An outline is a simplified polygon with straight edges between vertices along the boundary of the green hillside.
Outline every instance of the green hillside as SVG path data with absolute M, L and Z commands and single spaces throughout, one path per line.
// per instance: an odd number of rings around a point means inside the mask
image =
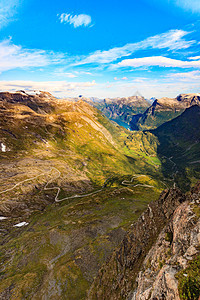
M 0 176 L 0 216 L 5 217 L 1 221 L 1 256 L 2 266 L 1 273 L 0 294 L 3 299 L 40 299 L 44 296 L 48 299 L 83 299 L 93 279 L 102 264 L 113 250 L 121 241 L 126 231 L 146 207 L 150 201 L 157 199 L 161 191 L 165 187 L 159 160 L 156 153 L 157 145 L 155 141 L 151 139 L 151 134 L 134 135 L 122 127 L 114 125 L 98 111 L 83 101 L 71 102 L 55 99 L 48 95 L 33 97 L 8 94 L 3 96 L 0 102 L 0 115 L 1 119 L 0 136 L 1 149 L 0 156 L 1 171 Z M 13 226 L 26 221 L 26 226 L 18 227 Z
M 3 94 L 0 103 L 0 164 L 1 168 L 0 179 L 0 208 L 1 224 L 1 269 L 0 298 L 5 299 L 84 299 L 93 279 L 102 265 L 123 239 L 126 232 L 151 201 L 157 200 L 162 190 L 174 184 L 174 180 L 184 189 L 193 184 L 199 176 L 198 158 L 199 150 L 199 107 L 195 106 L 185 111 L 181 116 L 151 132 L 130 131 L 113 123 L 99 111 L 83 101 L 73 102 L 55 99 L 51 95 L 29 96 L 19 94 Z M 22 222 L 27 222 L 24 226 L 16 227 Z

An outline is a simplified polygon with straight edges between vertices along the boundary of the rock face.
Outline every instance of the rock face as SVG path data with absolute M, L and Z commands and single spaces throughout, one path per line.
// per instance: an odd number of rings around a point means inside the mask
M 165 97 L 160 99 L 156 99 L 150 107 L 142 114 L 140 114 L 133 116 L 131 121 L 130 122 L 130 126 L 132 130 L 143 130 L 156 128 L 165 122 L 170 120 L 176 117 L 182 113 L 185 109 L 194 105 L 199 105 L 200 107 L 200 94 L 181 94 L 175 98 L 167 98 Z
M 178 287 L 178 280 L 176 276 L 180 271 L 186 268 L 189 263 L 199 251 L 200 237 L 200 219 L 198 218 L 193 210 L 195 205 L 199 205 L 200 194 L 200 190 L 194 192 L 186 201 L 177 208 L 170 222 L 161 232 L 155 244 L 151 249 L 145 259 L 141 269 L 136 279 L 137 287 L 133 293 L 132 300 L 149 299 L 167 299 L 171 300 L 175 299 L 179 300 L 180 299 Z M 185 272 L 185 278 L 189 275 Z
M 200 105 L 200 94 L 181 94 L 175 99 L 187 107 L 189 107 L 193 105 Z
M 0 93 L 0 101 L 1 105 L 4 104 L 10 103 L 11 104 L 21 104 L 25 105 L 37 113 L 43 113 L 41 112 L 49 113 L 54 110 L 53 109 L 53 104 L 52 106 L 51 101 L 56 101 L 56 98 L 49 93 L 47 92 L 40 92 L 32 94 L 29 94 L 23 91 L 19 91 L 15 93 L 3 92 Z
M 183 278 L 190 278 L 188 267 L 199 252 L 200 236 L 200 220 L 199 216 L 200 190 L 200 183 L 192 191 L 189 196 L 185 197 L 179 190 L 173 189 L 169 191 L 164 191 L 160 198 L 157 202 L 150 204 L 148 209 L 142 215 L 129 233 L 125 237 L 119 249 L 115 251 L 107 264 L 100 271 L 89 293 L 88 299 L 118 299 L 141 300 L 153 299 L 156 300 L 164 299 L 168 300 L 193 299 L 199 299 L 198 290 L 195 295 L 195 286 L 187 286 L 193 296 L 186 298 L 180 298 L 179 294 L 185 283 Z
M 102 268 L 94 282 L 88 297 L 88 299 L 125 299 L 129 297 L 135 286 L 135 280 L 137 277 L 144 259 L 146 255 L 153 245 L 162 229 L 169 221 L 172 216 L 174 211 L 181 203 L 185 201 L 185 197 L 178 189 L 172 189 L 170 190 L 165 190 L 161 195 L 158 201 L 151 203 L 146 211 L 145 211 L 125 237 L 120 248 L 114 252 L 107 265 Z

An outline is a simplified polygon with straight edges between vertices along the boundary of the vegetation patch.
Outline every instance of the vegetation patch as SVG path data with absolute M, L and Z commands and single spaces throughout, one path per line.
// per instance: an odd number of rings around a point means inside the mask
M 200 295 L 200 271 L 199 273 L 200 267 L 200 255 L 199 255 L 193 259 L 189 264 L 187 268 L 178 273 L 176 276 L 178 280 L 178 285 L 179 293 L 181 300 L 198 300 Z

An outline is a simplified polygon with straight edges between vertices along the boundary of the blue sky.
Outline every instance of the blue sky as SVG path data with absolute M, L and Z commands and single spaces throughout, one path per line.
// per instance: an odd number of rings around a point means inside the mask
M 146 97 L 173 97 L 180 93 L 200 92 L 200 0 L 147 0 L 101 1 L 81 0 L 67 1 L 59 0 L 55 1 L 37 0 L 0 0 L 0 89 L 12 91 L 21 89 L 30 90 L 46 90 L 58 97 L 72 97 L 82 95 L 102 98 L 106 97 L 131 96 L 138 90 Z

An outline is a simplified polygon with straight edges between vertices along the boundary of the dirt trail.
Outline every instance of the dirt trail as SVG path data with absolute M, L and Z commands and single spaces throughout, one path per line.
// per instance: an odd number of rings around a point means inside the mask
M 36 179 L 39 177 L 43 176 L 48 174 L 49 176 L 52 171 L 56 171 L 57 174 L 45 184 L 44 189 L 45 190 L 57 190 L 57 192 L 54 201 L 56 202 L 60 202 L 69 199 L 86 197 L 100 192 L 105 188 L 105 184 L 108 179 L 106 179 L 101 189 L 85 194 L 74 195 L 66 197 L 62 199 L 58 199 L 61 189 L 59 186 L 52 187 L 48 187 L 49 183 L 50 184 L 59 178 L 60 178 L 61 174 L 61 173 L 57 168 L 53 167 L 52 166 L 51 170 L 40 174 L 34 177 L 27 179 L 24 180 L 16 184 L 12 187 L 3 191 L 0 192 L 0 194 L 2 194 L 12 190 L 26 182 Z M 137 184 L 133 185 L 132 183 L 134 179 L 139 177 L 146 176 L 148 175 L 133 175 L 131 181 L 127 181 L 125 180 L 120 184 L 127 186 L 131 185 L 133 187 L 143 186 L 144 187 L 154 188 L 155 187 L 151 185 L 141 184 Z

